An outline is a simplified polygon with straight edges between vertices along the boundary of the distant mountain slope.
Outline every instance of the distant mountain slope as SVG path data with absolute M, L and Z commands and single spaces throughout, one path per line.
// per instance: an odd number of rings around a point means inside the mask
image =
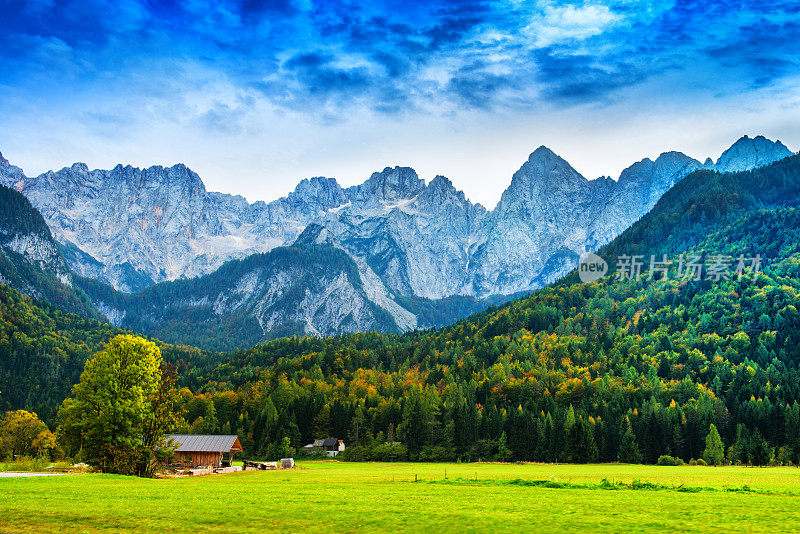
M 649 212 L 612 242 L 600 249 L 599 253 L 610 258 L 624 254 L 668 254 L 679 253 L 696 246 L 711 233 L 719 230 L 745 214 L 756 210 L 800 206 L 800 155 L 794 155 L 767 166 L 744 172 L 723 174 L 706 171 L 698 171 L 684 178 L 664 195 Z
M 84 287 L 117 324 L 167 341 L 222 350 L 252 345 L 266 338 L 306 334 L 332 335 L 361 330 L 396 332 L 416 327 L 416 317 L 392 301 L 382 286 L 370 287 L 364 283 L 356 265 L 344 252 L 333 247 L 310 246 L 306 247 L 277 248 L 268 253 L 253 255 L 245 259 L 230 261 L 212 274 L 200 278 L 158 284 L 144 291 L 131 295 L 120 294 L 85 283 Z M 396 312 L 394 317 L 386 308 Z
M 43 218 L 24 196 L 16 191 L 0 185 L 0 283 L 4 283 L 31 297 L 42 300 L 87 317 L 99 317 L 88 298 L 81 290 L 73 286 L 72 274 L 60 250 Z
M 268 253 L 252 255 L 242 260 L 232 260 L 213 273 L 199 278 L 161 283 L 134 294 L 125 294 L 97 281 L 83 279 L 79 282 L 99 308 L 119 326 L 150 335 L 171 343 L 191 345 L 210 350 L 228 350 L 250 346 L 266 339 L 296 335 L 328 336 L 363 331 L 398 333 L 420 327 L 440 326 L 449 322 L 453 316 L 460 318 L 485 307 L 468 299 L 433 302 L 418 298 L 403 298 L 387 289 L 376 275 L 365 265 L 360 266 L 340 248 L 322 244 L 308 243 L 274 249 Z

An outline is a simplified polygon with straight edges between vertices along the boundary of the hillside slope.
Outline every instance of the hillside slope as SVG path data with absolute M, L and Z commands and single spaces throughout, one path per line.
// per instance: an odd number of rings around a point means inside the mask
M 16 191 L 0 185 L 0 282 L 7 284 L 25 294 L 58 306 L 66 310 L 88 317 L 96 318 L 100 317 L 87 296 L 73 284 L 73 276 L 62 253 L 58 244 L 52 237 L 49 229 L 41 215 L 29 202 L 25 197 Z
M 195 279 L 161 283 L 130 296 L 89 280 L 80 281 L 84 288 L 116 324 L 166 341 L 220 350 L 252 345 L 265 339 L 298 334 L 333 335 L 364 329 L 397 332 L 402 331 L 396 321 L 404 321 L 401 329 L 416 327 L 416 317 L 394 302 L 379 282 L 372 286 L 366 285 L 356 264 L 342 251 L 331 247 L 313 246 L 277 248 L 268 253 L 229 262 L 212 274 Z M 386 308 L 396 313 L 395 317 Z

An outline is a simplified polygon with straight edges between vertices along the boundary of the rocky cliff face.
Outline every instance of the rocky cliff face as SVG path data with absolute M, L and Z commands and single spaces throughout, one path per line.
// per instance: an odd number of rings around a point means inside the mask
M 168 167 L 155 166 L 146 169 L 118 166 L 111 170 L 89 170 L 85 164 L 77 163 L 70 167 L 29 179 L 10 172 L 3 176 L 3 183 L 12 186 L 31 200 L 46 219 L 56 238 L 73 252 L 68 255 L 72 267 L 78 274 L 103 280 L 125 292 L 135 291 L 161 281 L 195 277 L 212 272 L 227 261 L 265 251 L 294 240 L 311 220 L 344 201 L 344 193 L 335 181 L 322 178 L 303 180 L 292 194 L 275 202 L 250 204 L 242 197 L 207 192 L 199 176 L 183 165 Z
M 614 238 L 649 210 L 669 187 L 696 169 L 745 170 L 771 162 L 791 154 L 783 144 L 760 137 L 743 137 L 714 162 L 702 163 L 678 152 L 666 152 L 653 161 L 647 158 L 628 167 L 616 181 L 606 177 L 589 181 L 546 147 L 537 148 L 515 174 L 494 211 L 472 203 L 446 177 L 438 176 L 426 184 L 411 168 L 397 167 L 374 173 L 363 184 L 343 189 L 334 179 L 318 177 L 301 181 L 293 192 L 277 201 L 248 203 L 243 197 L 207 192 L 199 176 L 184 166 L 139 168 L 118 166 L 111 170 L 89 170 L 84 163 L 29 179 L 3 159 L 0 165 L 0 181 L 22 192 L 42 213 L 74 271 L 101 280 L 124 292 L 138 291 L 161 281 L 191 279 L 214 272 L 227 262 L 295 243 L 324 245 L 345 253 L 353 262 L 368 299 L 387 313 L 400 331 L 419 326 L 418 317 L 402 298 L 442 299 L 455 296 L 475 298 L 514 294 L 542 287 L 573 268 L 580 251 L 596 249 Z M 362 319 L 321 328 L 319 318 L 306 317 L 305 332 L 324 334 L 371 328 L 376 324 Z M 308 309 L 333 310 L 333 293 L 319 290 Z M 330 287 L 339 287 L 341 280 L 324 278 Z M 272 331 L 275 323 L 261 321 L 262 328 Z
M 325 245 L 308 245 L 295 247 L 279 247 L 268 253 L 229 262 L 213 273 L 196 279 L 161 283 L 133 295 L 87 290 L 98 305 L 115 324 L 149 334 L 169 342 L 189 344 L 215 350 L 228 350 L 254 344 L 265 339 L 294 335 L 331 335 L 359 331 L 401 332 L 417 326 L 413 321 L 399 324 L 390 313 L 393 302 L 379 281 L 370 280 L 344 251 Z M 401 315 L 413 320 L 413 315 L 401 308 Z

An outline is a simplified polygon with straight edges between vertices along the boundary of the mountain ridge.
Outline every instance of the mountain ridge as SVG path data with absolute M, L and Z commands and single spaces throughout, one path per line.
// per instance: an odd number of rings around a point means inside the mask
M 611 241 L 655 205 L 662 194 L 690 172 L 710 166 L 676 151 L 663 152 L 654 160 L 646 158 L 626 168 L 617 180 L 603 178 L 588 180 L 544 144 L 533 151 L 515 174 L 493 211 L 473 203 L 443 175 L 425 183 L 411 167 L 386 167 L 358 185 L 342 188 L 334 178 L 317 177 L 301 180 L 292 192 L 276 201 L 249 203 L 244 197 L 208 192 L 199 176 L 183 164 L 145 168 L 117 165 L 111 171 L 92 170 L 82 163 L 30 178 L 3 159 L 0 163 L 0 181 L 10 183 L 32 199 L 51 227 L 71 268 L 81 277 L 100 280 L 123 292 L 136 294 L 162 281 L 197 278 L 214 273 L 228 262 L 284 247 L 321 245 L 341 251 L 350 258 L 364 287 L 372 288 L 366 299 L 391 315 L 390 322 L 365 318 L 363 323 L 351 325 L 347 331 L 394 324 L 402 331 L 422 326 L 441 326 L 424 322 L 410 308 L 423 301 L 422 309 L 450 309 L 445 299 L 461 298 L 461 311 L 475 311 L 478 300 L 493 301 L 542 287 L 572 270 L 581 251 L 594 250 Z M 748 166 L 790 153 L 782 143 L 744 136 L 717 159 L 726 166 Z M 312 319 L 305 322 L 305 333 L 328 335 L 343 331 L 322 327 Z M 117 325 L 126 320 L 123 313 L 102 301 L 95 302 Z M 317 290 L 312 300 L 336 298 L 335 282 L 328 279 L 331 291 Z M 325 302 L 312 301 L 311 307 L 325 306 Z

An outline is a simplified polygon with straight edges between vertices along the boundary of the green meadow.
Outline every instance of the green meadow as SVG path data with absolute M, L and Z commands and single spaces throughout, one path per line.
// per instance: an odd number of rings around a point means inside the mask
M 345 463 L 334 461 L 301 462 L 295 470 L 265 471 L 179 479 L 154 479 L 92 474 L 34 478 L 0 478 L 0 532 L 113 532 L 133 530 L 140 532 L 296 532 L 327 528 L 342 532 L 405 531 L 447 532 L 552 531 L 619 532 L 681 531 L 712 532 L 800 532 L 800 470 L 794 468 L 690 467 L 615 465 L 416 464 Z

